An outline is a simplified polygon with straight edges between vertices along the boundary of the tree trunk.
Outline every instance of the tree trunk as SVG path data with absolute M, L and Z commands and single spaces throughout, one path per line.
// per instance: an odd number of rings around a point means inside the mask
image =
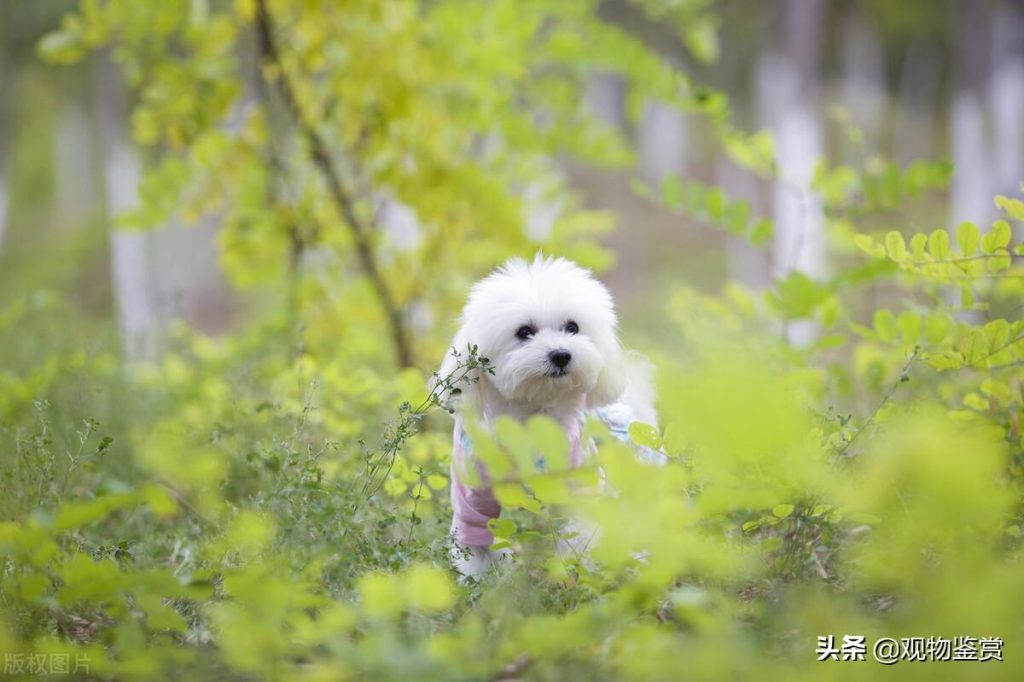
M 756 247 L 745 237 L 730 235 L 725 240 L 727 268 L 731 280 L 737 281 L 754 290 L 762 290 L 767 288 L 771 281 L 771 271 L 768 254 L 763 249 Z M 758 191 L 758 182 L 753 176 L 737 167 L 723 155 L 718 155 L 715 168 L 715 181 L 732 198 L 749 202 L 753 215 L 764 215 L 765 207 Z
M 683 175 L 686 168 L 685 158 L 686 140 L 686 122 L 682 113 L 666 105 L 656 102 L 649 102 L 638 131 L 638 150 L 641 177 L 651 186 L 656 187 L 665 176 L 672 174 Z
M 954 229 L 962 221 L 976 221 L 983 230 L 994 212 L 992 201 L 993 171 L 990 148 L 986 134 L 985 92 L 990 77 L 989 28 L 984 9 L 978 2 L 959 2 L 953 17 L 957 40 L 956 79 L 950 118 L 951 154 L 955 168 L 951 184 L 950 228 Z
M 4 84 L 7 91 L 4 96 L 0 98 L 0 253 L 2 253 L 5 239 L 8 217 L 9 198 L 8 167 L 12 122 L 11 110 L 13 106 L 13 70 L 8 64 L 6 56 L 0 50 L 0 83 Z
M 990 105 L 992 114 L 994 193 L 1017 195 L 1021 193 L 1021 183 L 1024 179 L 1024 2 L 1018 2 L 1000 5 L 993 14 L 993 71 L 990 92 Z
M 848 13 L 841 30 L 842 84 L 843 105 L 850 113 L 853 122 L 863 133 L 863 149 L 857 149 L 843 136 L 844 156 L 848 161 L 855 162 L 860 160 L 860 152 L 870 155 L 880 152 L 883 119 L 886 112 L 885 67 L 883 47 L 874 27 L 861 11 L 855 10 Z
M 205 332 L 220 332 L 227 326 L 228 302 L 225 283 L 219 267 L 215 238 L 218 223 L 211 217 L 205 215 L 195 227 L 185 227 L 174 217 L 163 227 L 141 231 L 120 229 L 113 226 L 114 218 L 138 202 L 137 187 L 142 173 L 139 156 L 128 136 L 127 106 L 125 93 L 119 74 L 107 55 L 101 55 L 98 61 L 97 94 L 102 143 L 105 154 L 103 165 L 108 218 L 111 222 L 110 243 L 113 286 L 125 356 L 130 362 L 154 360 L 162 349 L 166 330 L 171 320 L 180 319 Z
M 60 227 L 81 225 L 83 217 L 88 215 L 97 208 L 96 203 L 99 192 L 95 175 L 94 150 L 92 143 L 92 127 L 87 114 L 78 103 L 71 101 L 63 105 L 57 117 L 54 129 L 54 164 L 56 171 L 56 194 L 58 223 Z
M 912 39 L 907 49 L 901 72 L 896 101 L 896 117 L 893 144 L 893 155 L 896 161 L 906 164 L 916 159 L 930 159 L 935 155 L 936 111 L 940 109 L 939 92 L 941 81 L 941 72 L 937 65 L 941 63 L 939 52 L 932 44 L 921 39 Z
M 785 7 L 783 39 L 785 48 L 782 56 L 766 55 L 759 70 L 759 92 L 763 112 L 776 135 L 780 181 L 773 187 L 775 234 L 773 246 L 773 270 L 776 277 L 784 277 L 796 270 L 812 278 L 823 278 L 829 272 L 821 201 L 812 193 L 810 186 L 815 167 L 823 152 L 822 129 L 818 105 L 817 87 L 824 27 L 825 0 L 788 0 Z M 808 321 L 794 321 L 787 325 L 786 334 L 794 344 L 807 344 L 817 335 L 816 325 Z

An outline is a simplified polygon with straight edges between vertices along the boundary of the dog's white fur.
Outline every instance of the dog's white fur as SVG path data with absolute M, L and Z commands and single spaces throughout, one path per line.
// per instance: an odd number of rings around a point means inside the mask
M 547 414 L 565 427 L 584 418 L 585 411 L 627 399 L 637 417 L 653 424 L 652 391 L 641 377 L 630 377 L 629 365 L 649 376 L 649 370 L 637 361 L 629 361 L 617 337 L 618 322 L 611 293 L 586 270 L 565 259 L 538 256 L 531 262 L 514 258 L 474 286 L 462 313 L 460 327 L 434 381 L 453 375 L 466 356 L 468 347 L 476 346 L 478 356 L 488 359 L 494 372 L 474 371 L 457 387 L 462 390 L 455 403 L 456 409 L 476 412 L 486 424 L 503 415 L 524 419 L 537 414 Z M 451 559 L 462 575 L 479 575 L 501 558 L 486 547 L 454 548 Z M 552 360 L 551 353 L 558 351 L 569 352 L 572 358 L 561 373 Z M 526 341 L 516 334 L 523 326 L 535 331 Z M 570 322 L 578 326 L 574 334 Z

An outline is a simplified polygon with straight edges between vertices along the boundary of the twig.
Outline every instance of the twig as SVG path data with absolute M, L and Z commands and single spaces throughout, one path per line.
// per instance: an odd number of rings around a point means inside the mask
M 172 496 L 178 504 L 179 504 L 194 516 L 198 520 L 210 527 L 217 528 L 218 524 L 205 516 L 182 495 L 172 487 L 162 482 L 157 482 L 157 485 L 162 488 Z
M 404 317 L 377 264 L 372 247 L 370 230 L 357 215 L 354 198 L 349 193 L 332 163 L 326 142 L 313 124 L 304 117 L 292 84 L 281 62 L 274 36 L 274 26 L 265 0 L 257 0 L 256 24 L 261 54 L 275 67 L 277 74 L 275 83 L 285 105 L 311 148 L 313 162 L 325 180 L 332 200 L 348 228 L 354 244 L 360 267 L 374 289 L 388 319 L 398 364 L 405 367 L 414 366 L 414 357 L 408 341 Z
M 998 258 L 1020 259 L 1024 259 L 1024 254 L 1012 253 L 1007 252 L 1000 254 L 995 253 L 985 254 L 978 254 L 966 256 L 960 256 L 944 259 L 922 260 L 912 260 L 911 264 L 917 267 L 924 267 L 934 264 L 955 264 L 979 260 L 986 260 Z
M 441 397 L 444 392 L 456 390 L 461 382 L 472 382 L 477 380 L 469 374 L 475 370 L 493 373 L 493 367 L 487 358 L 478 356 L 476 346 L 470 346 L 467 350 L 467 359 L 464 363 L 460 360 L 458 366 L 445 377 L 435 373 L 436 380 L 426 398 L 415 409 L 408 403 L 403 403 L 400 409 L 402 416 L 397 425 L 393 427 L 392 432 L 383 442 L 379 456 L 371 462 L 374 452 L 368 453 L 365 477 L 358 499 L 351 511 L 353 516 L 361 503 L 377 494 L 388 478 L 398 455 L 406 440 L 415 433 L 415 426 L 431 407 L 442 406 Z M 347 526 L 341 536 L 346 538 L 352 526 Z M 386 463 L 386 467 L 378 478 L 378 474 Z M 459 356 L 458 352 L 453 348 L 454 355 Z
M 425 482 L 424 472 L 422 467 L 418 467 L 417 472 L 419 476 L 419 484 L 416 492 L 413 498 L 414 503 L 410 518 L 410 526 L 406 541 L 407 544 L 411 543 L 417 520 L 417 513 L 419 500 L 421 499 L 423 486 Z
M 909 379 L 908 371 L 915 361 L 916 361 L 920 351 L 920 347 L 915 347 L 913 352 L 901 369 L 898 379 L 888 390 L 876 407 L 863 424 L 844 446 L 838 451 L 837 455 L 841 457 L 845 455 L 858 438 L 874 421 L 877 416 L 880 412 L 890 400 L 900 385 Z

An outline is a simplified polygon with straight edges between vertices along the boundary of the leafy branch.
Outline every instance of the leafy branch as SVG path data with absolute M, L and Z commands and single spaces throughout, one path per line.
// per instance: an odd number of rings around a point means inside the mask
M 839 457 L 845 456 L 859 437 L 875 420 L 882 410 L 890 401 L 900 386 L 910 380 L 909 372 L 912 366 L 918 359 L 920 352 L 920 347 L 915 347 L 913 351 L 901 369 L 898 378 L 891 386 L 859 429 L 853 435 L 836 453 Z
M 395 459 L 407 440 L 416 433 L 416 426 L 432 407 L 439 407 L 452 411 L 442 400 L 443 395 L 458 395 L 461 391 L 461 385 L 477 380 L 471 373 L 478 371 L 493 373 L 493 367 L 488 358 L 479 356 L 477 346 L 470 346 L 467 350 L 465 360 L 456 349 L 451 350 L 458 360 L 457 368 L 443 377 L 435 373 L 430 392 L 415 408 L 408 402 L 402 403 L 399 408 L 400 416 L 398 421 L 388 429 L 388 433 L 380 447 L 380 454 L 375 458 L 371 452 L 367 458 L 366 477 L 360 494 L 363 499 L 371 497 L 380 490 L 394 466 Z
M 256 23 L 260 53 L 263 59 L 274 67 L 276 78 L 264 77 L 275 84 L 288 111 L 310 147 L 314 164 L 325 181 L 332 201 L 348 228 L 353 241 L 360 269 L 370 282 L 387 317 L 398 364 L 406 368 L 415 364 L 413 352 L 408 337 L 404 315 L 385 279 L 376 259 L 372 243 L 372 225 L 366 224 L 357 213 L 356 201 L 332 163 L 327 144 L 315 125 L 304 116 L 295 93 L 295 89 L 281 61 L 274 34 L 275 28 L 265 0 L 257 0 Z

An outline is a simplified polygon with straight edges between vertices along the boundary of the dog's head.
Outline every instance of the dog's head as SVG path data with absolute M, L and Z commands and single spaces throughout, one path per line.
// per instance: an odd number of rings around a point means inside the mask
M 539 256 L 531 263 L 514 258 L 474 286 L 462 314 L 460 328 L 438 373 L 440 380 L 458 373 L 459 363 L 465 361 L 468 348 L 475 346 L 479 357 L 487 358 L 494 372 L 471 372 L 469 380 L 458 384 L 464 395 L 471 397 L 491 388 L 505 401 L 538 410 L 585 400 L 586 407 L 597 407 L 614 401 L 623 392 L 625 381 L 622 350 L 616 334 L 617 320 L 612 299 L 607 289 L 588 272 L 568 260 Z

